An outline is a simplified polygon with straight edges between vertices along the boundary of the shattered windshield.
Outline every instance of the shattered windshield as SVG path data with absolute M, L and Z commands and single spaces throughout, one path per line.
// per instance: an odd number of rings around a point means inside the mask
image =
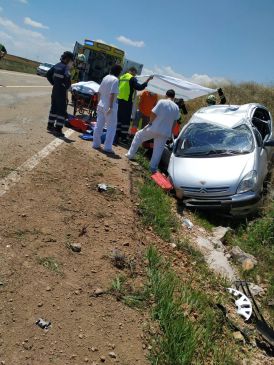
M 254 148 L 254 140 L 252 132 L 247 126 L 243 124 L 234 128 L 225 128 L 221 126 L 208 123 L 193 123 L 188 126 L 179 138 L 175 151 L 175 155 L 178 157 L 210 156 L 211 157 L 223 155 L 229 156 L 233 155 L 246 154 L 252 152 Z

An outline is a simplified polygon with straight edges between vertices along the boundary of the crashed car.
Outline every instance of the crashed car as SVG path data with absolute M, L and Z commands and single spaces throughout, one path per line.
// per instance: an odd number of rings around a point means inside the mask
M 49 63 L 43 63 L 38 66 L 36 71 L 37 75 L 42 76 L 44 76 L 45 77 L 47 73 L 54 65 Z
M 246 215 L 256 210 L 261 199 L 265 183 L 270 173 L 273 160 L 272 118 L 269 112 L 263 105 L 255 104 L 246 104 L 239 106 L 219 105 L 203 108 L 196 112 L 181 132 L 171 148 L 167 145 L 163 158 L 166 164 L 169 177 L 174 186 L 177 198 L 184 200 L 185 206 L 206 209 L 222 209 L 233 215 Z

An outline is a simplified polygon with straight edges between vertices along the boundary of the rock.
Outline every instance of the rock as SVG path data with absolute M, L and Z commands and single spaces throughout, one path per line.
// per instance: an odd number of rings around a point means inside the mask
M 89 362 L 89 358 L 85 357 L 84 360 L 84 362 L 87 362 L 85 363 Z
M 274 298 L 273 298 L 268 301 L 268 306 L 274 306 Z
M 233 230 L 229 227 L 225 227 L 220 226 L 213 228 L 212 233 L 214 238 L 221 241 L 223 244 L 226 239 L 228 232 L 232 231 Z
M 241 332 L 239 331 L 237 331 L 233 333 L 233 336 L 236 341 L 241 343 L 245 343 L 245 340 Z
M 81 339 L 83 339 L 84 335 L 83 337 L 83 334 L 79 334 L 78 338 L 79 337 Z
M 97 297 L 102 295 L 106 292 L 101 288 L 97 288 L 96 290 L 95 288 L 94 295 Z
M 176 249 L 177 245 L 174 243 L 170 243 L 170 247 L 173 249 Z
M 38 307 L 42 307 L 43 305 L 43 303 L 41 301 L 39 304 L 38 302 Z
M 105 362 L 106 360 L 107 359 L 103 356 L 100 356 L 100 358 L 101 362 Z
M 249 283 L 249 288 L 253 296 L 262 295 L 264 294 L 264 289 L 261 287 L 253 283 Z
M 70 247 L 73 252 L 77 252 L 77 253 L 81 252 L 81 244 L 79 243 L 73 243 L 69 245 L 71 246 Z
M 51 291 L 51 287 L 49 286 L 47 286 L 46 289 L 46 291 Z
M 116 359 L 117 357 L 116 353 L 114 352 L 109 352 L 109 356 L 112 358 Z
M 253 269 L 254 269 L 255 265 L 253 261 L 250 259 L 249 258 L 245 259 L 242 263 L 242 269 L 245 271 L 249 271 Z
M 254 256 L 243 251 L 239 246 L 236 246 L 232 248 L 230 252 L 234 260 L 241 264 L 243 264 L 244 261 L 248 259 L 253 262 L 253 268 L 256 264 L 257 266 L 257 261 L 255 257 Z M 246 265 L 249 266 L 249 263 Z

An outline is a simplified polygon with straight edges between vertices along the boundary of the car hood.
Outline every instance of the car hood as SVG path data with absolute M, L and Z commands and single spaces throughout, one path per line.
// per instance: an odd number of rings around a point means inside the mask
M 225 186 L 231 187 L 237 185 L 245 175 L 254 169 L 255 151 L 249 154 L 203 158 L 192 158 L 176 157 L 173 153 L 171 157 L 168 169 L 169 174 L 175 187 L 187 186 L 192 187 L 197 187 L 206 186 L 210 187 Z
M 51 68 L 43 66 L 39 66 L 38 68 L 43 71 L 47 71 Z

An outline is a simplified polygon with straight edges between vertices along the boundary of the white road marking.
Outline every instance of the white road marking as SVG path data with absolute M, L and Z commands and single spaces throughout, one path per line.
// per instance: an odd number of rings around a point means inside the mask
M 32 170 L 45 158 L 65 141 L 62 139 L 56 138 L 46 146 L 40 151 L 33 156 L 25 162 L 14 171 L 4 178 L 0 180 L 0 197 L 2 197 L 6 192 L 10 190 L 10 188 L 20 181 L 20 179 L 26 175 L 26 174 Z M 68 130 L 65 134 L 65 138 L 69 138 L 74 132 L 73 130 Z
M 0 88 L 50 88 L 53 86 L 49 85 L 45 85 L 41 86 L 37 85 L 28 85 L 22 86 L 24 85 L 18 86 L 13 86 L 15 85 L 10 86 L 0 85 Z

